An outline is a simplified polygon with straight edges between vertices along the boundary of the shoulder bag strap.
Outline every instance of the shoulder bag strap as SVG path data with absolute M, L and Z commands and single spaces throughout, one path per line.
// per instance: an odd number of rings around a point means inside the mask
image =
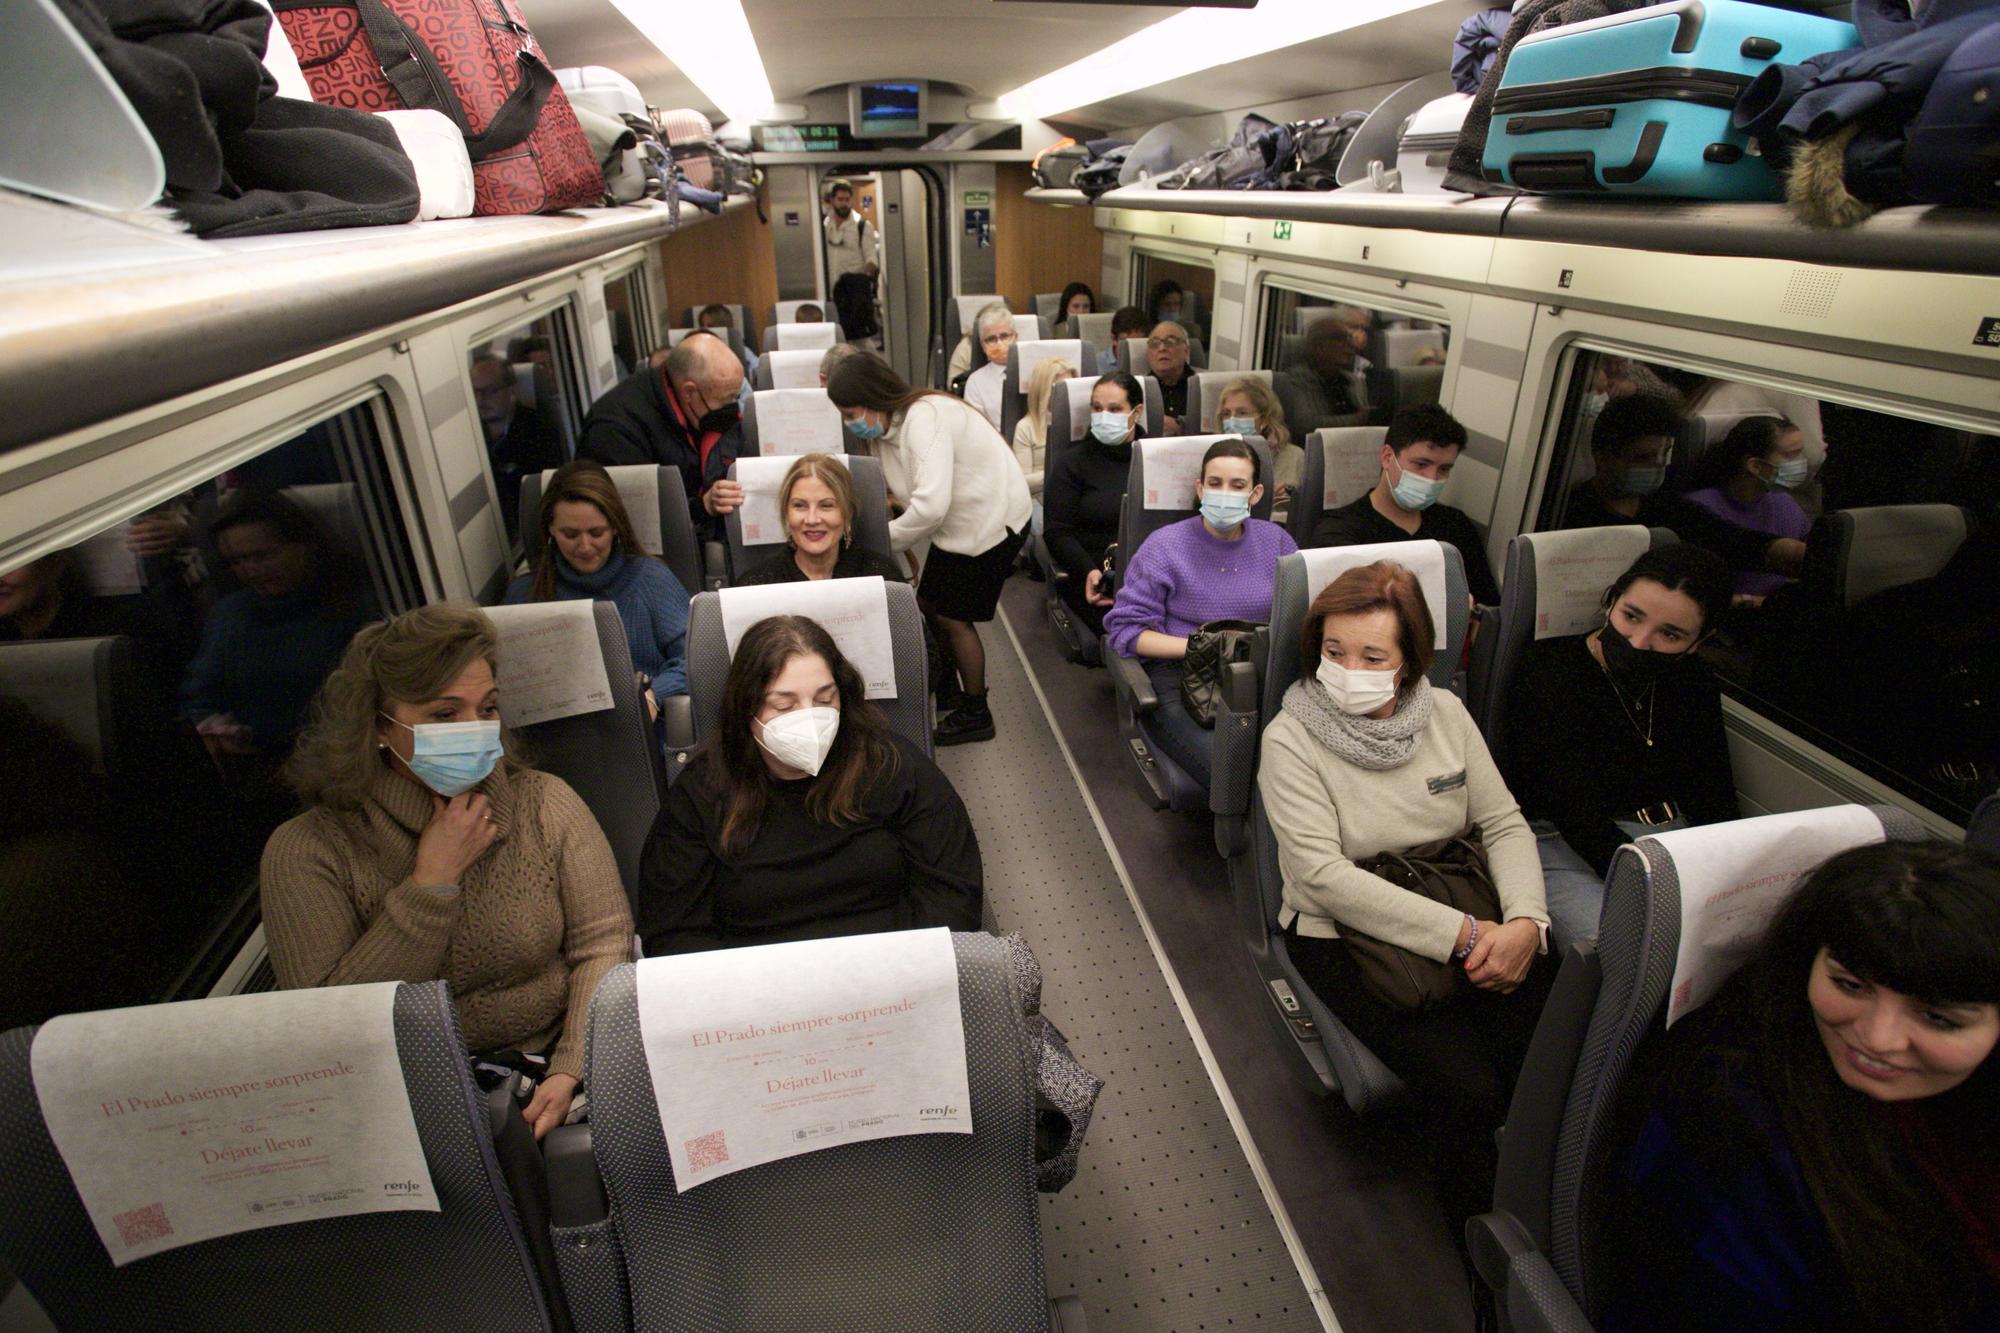
M 522 76 L 516 88 L 496 112 L 484 133 L 472 134 L 463 107 L 430 47 L 380 0 L 354 0 L 380 67 L 406 108 L 438 110 L 458 127 L 472 161 L 478 162 L 521 143 L 534 132 L 543 106 L 558 83 L 551 69 L 529 49 L 523 49 L 516 60 Z

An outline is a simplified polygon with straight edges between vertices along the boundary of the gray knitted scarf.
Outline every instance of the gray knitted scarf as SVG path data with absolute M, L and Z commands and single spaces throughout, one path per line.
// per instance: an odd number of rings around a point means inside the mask
M 1420 678 L 1400 692 L 1396 710 L 1386 719 L 1352 715 L 1336 708 L 1324 687 L 1313 677 L 1294 681 L 1282 700 L 1282 710 L 1298 720 L 1313 737 L 1343 759 L 1362 769 L 1377 771 L 1397 768 L 1409 760 L 1431 717 L 1433 705 L 1432 687 L 1427 678 Z

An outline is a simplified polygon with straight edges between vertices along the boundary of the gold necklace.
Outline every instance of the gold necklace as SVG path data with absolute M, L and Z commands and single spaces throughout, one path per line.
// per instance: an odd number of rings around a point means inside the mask
M 1648 748 L 1654 746 L 1651 734 L 1655 715 L 1653 705 L 1657 682 L 1649 682 L 1644 692 L 1645 726 L 1641 729 L 1636 715 L 1627 702 L 1615 679 L 1606 669 L 1606 679 L 1629 722 Z

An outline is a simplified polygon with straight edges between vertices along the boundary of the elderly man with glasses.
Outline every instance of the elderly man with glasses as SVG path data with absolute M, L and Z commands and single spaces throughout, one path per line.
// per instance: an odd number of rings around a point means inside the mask
M 1182 419 L 1186 416 L 1188 388 L 1191 378 L 1189 371 L 1190 347 L 1188 336 L 1183 326 L 1171 321 L 1163 321 L 1153 328 L 1147 340 L 1148 369 L 1159 385 L 1162 395 L 1163 433 L 1170 436 L 1182 433 Z

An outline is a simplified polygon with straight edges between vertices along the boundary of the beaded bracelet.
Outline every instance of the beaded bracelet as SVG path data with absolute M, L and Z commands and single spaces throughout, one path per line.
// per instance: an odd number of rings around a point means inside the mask
M 1464 919 L 1469 923 L 1470 929 L 1466 944 L 1462 948 L 1455 951 L 1452 956 L 1454 961 L 1463 961 L 1468 958 L 1476 945 L 1480 931 L 1480 923 L 1471 914 L 1467 913 Z

